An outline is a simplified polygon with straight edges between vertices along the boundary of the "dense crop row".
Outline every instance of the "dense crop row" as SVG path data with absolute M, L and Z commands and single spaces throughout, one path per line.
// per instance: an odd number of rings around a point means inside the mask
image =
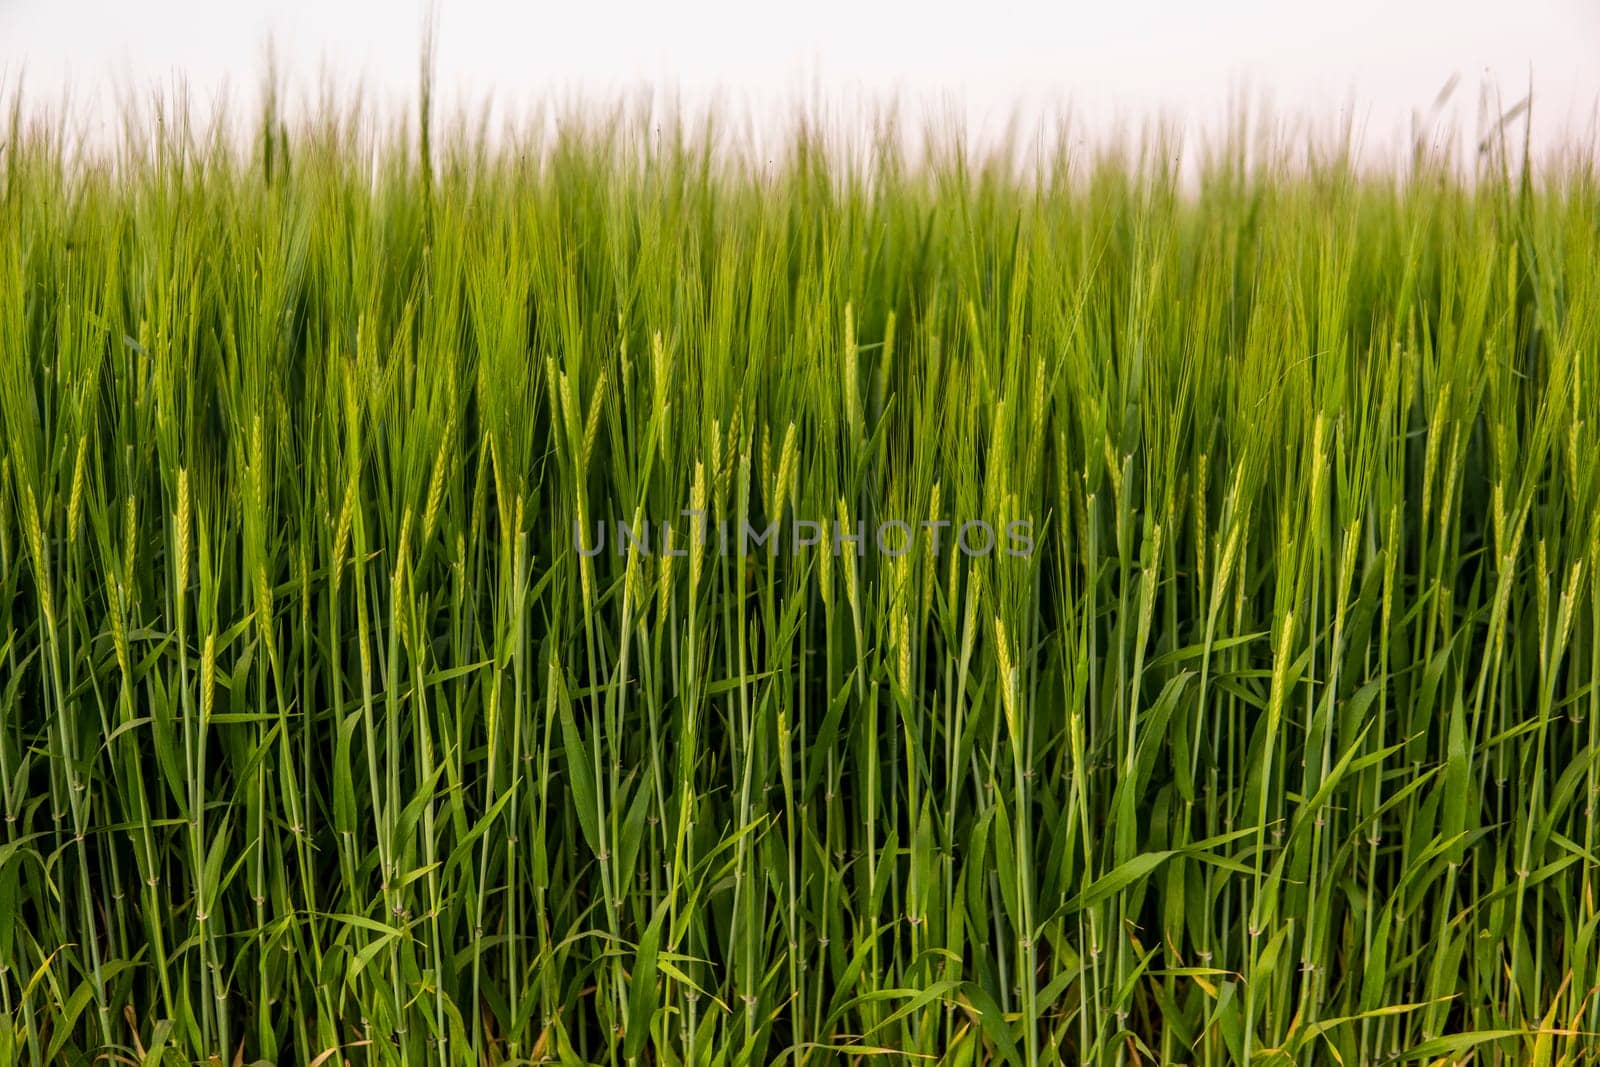
M 84 1061 L 105 1050 L 142 1062 L 844 1062 L 873 1051 L 953 1062 L 1367 1062 L 1384 1057 L 1581 1060 L 1599 1032 L 1600 536 L 1600 186 L 1587 166 L 1521 171 L 1491 144 L 1465 176 L 1427 159 L 1363 175 L 1338 153 L 1278 159 L 1240 138 L 1184 185 L 1165 146 L 1011 166 L 952 147 L 912 158 L 878 141 L 852 152 L 802 129 L 774 161 L 626 120 L 524 141 L 428 143 L 332 117 L 291 136 L 270 116 L 247 149 L 167 119 L 105 151 L 73 148 L 16 113 L 0 163 L 0 1062 Z M 1030 531 L 1030 552 L 964 552 L 954 535 L 970 521 Z M 777 523 L 781 535 L 741 555 L 715 532 Z M 617 523 L 651 530 L 651 552 L 616 553 Z M 915 535 L 910 552 L 885 552 L 876 533 L 899 521 Z

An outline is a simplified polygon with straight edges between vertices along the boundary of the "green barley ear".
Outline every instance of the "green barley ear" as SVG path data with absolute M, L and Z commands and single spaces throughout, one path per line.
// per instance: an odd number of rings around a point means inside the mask
M 689 583 L 689 591 L 691 598 L 695 595 L 700 579 L 704 562 L 706 535 L 706 489 L 704 464 L 697 461 L 691 492 L 691 510 L 697 514 L 691 536 L 691 545 Z
M 176 595 L 181 603 L 187 589 L 190 568 L 191 518 L 191 507 L 189 477 L 186 468 L 180 468 L 178 474 L 177 505 L 175 520 L 175 534 L 174 557 L 176 576 Z
M 130 493 L 125 500 L 123 537 L 124 545 L 124 582 L 131 586 L 133 571 L 136 564 L 137 548 L 137 512 L 136 497 Z
M 275 662 L 275 648 L 272 623 L 273 610 L 271 589 L 265 565 L 261 564 L 256 569 L 254 584 L 256 608 L 257 626 L 269 663 Z
M 901 691 L 909 696 L 911 691 L 912 652 L 911 647 L 911 624 L 907 612 L 902 611 L 898 618 L 898 647 L 897 674 Z
M 1306 517 L 1315 538 L 1321 534 L 1327 494 L 1326 487 L 1329 465 L 1326 458 L 1326 425 L 1324 416 L 1320 411 L 1314 421 L 1311 463 L 1310 493 Z
M 830 548 L 817 554 L 818 566 L 818 578 L 820 595 L 824 610 L 830 617 L 834 608 L 833 575 L 833 555 Z
M 967 367 L 976 369 L 969 381 L 984 405 L 992 404 L 995 398 L 996 390 L 989 355 L 986 351 L 983 334 L 974 299 L 968 298 L 965 305 L 965 321 L 972 355 L 967 362 Z
M 670 358 L 665 349 L 661 334 L 658 330 L 652 334 L 651 348 L 652 356 L 653 414 L 658 421 L 662 416 L 667 395 L 667 382 L 670 372 Z
M 794 422 L 790 422 L 785 434 L 781 450 L 776 480 L 773 484 L 771 499 L 773 510 L 769 517 L 774 521 L 781 521 L 786 500 L 790 495 L 797 459 L 796 428 Z
M 1008 730 L 1013 737 L 1017 736 L 1016 695 L 1016 669 L 1004 623 L 998 615 L 993 620 L 998 668 L 1000 673 L 999 683 L 1004 713 Z
M 1425 448 L 1420 515 L 1425 517 L 1430 514 L 1433 486 L 1443 434 L 1445 414 L 1450 403 L 1451 384 L 1447 381 L 1441 388 L 1429 422 Z
M 1558 602 L 1557 614 L 1555 652 L 1557 657 L 1561 656 L 1569 641 L 1574 620 L 1575 608 L 1581 589 L 1584 570 L 1584 562 L 1580 559 L 1573 563 Z
M 120 582 L 108 588 L 107 593 L 112 641 L 116 661 L 124 682 L 132 680 L 127 636 L 122 603 L 125 592 Z
M 635 610 L 647 609 L 645 582 L 641 560 L 642 552 L 631 550 L 627 554 L 624 575 L 624 590 L 630 604 L 635 605 Z M 635 506 L 630 527 L 636 531 L 644 528 L 644 512 L 642 503 Z
M 1401 505 L 1398 501 L 1391 507 L 1385 542 L 1384 571 L 1380 615 L 1383 632 L 1387 632 L 1391 624 L 1399 558 L 1402 552 L 1401 535 Z
M 1284 614 L 1272 672 L 1268 708 L 1268 723 L 1269 738 L 1275 729 L 1275 723 L 1281 715 L 1282 707 L 1286 697 L 1285 689 L 1293 660 L 1290 653 L 1295 632 L 1296 609 L 1290 608 Z
M 49 563 L 46 551 L 46 544 L 34 493 L 31 485 L 24 485 L 23 505 L 25 529 L 44 606 L 49 615 Z
M 214 696 L 215 668 L 215 633 L 209 633 L 205 640 L 202 653 L 200 702 L 202 724 L 207 724 L 211 720 Z
M 1566 456 L 1568 471 L 1568 485 L 1574 489 L 1582 484 L 1579 477 L 1580 465 L 1578 457 L 1580 452 L 1579 443 L 1583 420 L 1575 418 L 1570 421 L 1567 441 Z
M 578 559 L 579 573 L 585 611 L 594 605 L 593 561 L 591 557 L 580 553 Z M 587 494 L 581 481 L 577 484 L 575 496 L 575 505 L 577 517 L 577 529 L 583 532 L 581 536 L 587 536 L 589 525 Z
M 68 518 L 68 545 L 76 543 L 83 498 L 86 458 L 86 437 L 80 436 L 74 468 L 69 499 Z
M 561 377 L 558 373 L 553 357 L 545 356 L 544 367 L 546 382 L 546 394 L 549 399 L 551 421 L 560 432 L 551 432 L 550 437 L 553 450 L 557 458 L 565 456 L 565 444 L 566 430 L 565 415 L 561 406 L 562 402 Z
M 1149 556 L 1144 572 L 1138 611 L 1137 630 L 1140 648 L 1148 637 L 1152 623 L 1156 601 L 1156 592 L 1163 546 L 1163 530 L 1161 524 L 1157 523 L 1153 526 L 1150 539 Z
M 1107 472 L 1111 482 L 1114 498 L 1120 498 L 1121 488 L 1121 476 L 1122 464 L 1118 461 L 1116 448 L 1108 431 L 1103 437 L 1103 456 Z
M 847 602 L 853 613 L 859 612 L 856 566 L 856 551 L 847 551 L 843 553 L 844 561 L 842 566 Z M 844 496 L 839 496 L 837 507 L 838 522 L 841 529 L 847 530 L 851 529 L 849 512 Z M 824 545 L 824 554 L 831 554 L 834 546 L 830 543 Z
M 498 458 L 497 436 L 491 431 L 487 436 L 487 441 L 491 472 L 495 495 L 496 510 L 501 538 L 504 540 L 510 536 L 511 518 L 510 510 L 511 502 L 507 495 Z M 584 482 L 580 473 L 578 481 L 580 504 L 582 500 Z
M 1032 395 L 1033 416 L 1030 437 L 1027 446 L 1030 453 L 1036 456 L 1045 438 L 1045 425 L 1048 408 L 1048 399 L 1046 391 L 1046 371 L 1044 358 L 1041 356 L 1036 359 Z
M 587 459 L 583 451 L 579 427 L 579 411 L 574 400 L 569 375 L 564 371 L 557 374 L 557 394 L 560 404 L 560 425 L 574 454 L 575 461 L 581 470 Z
M 409 613 L 404 592 L 408 568 L 409 542 L 413 518 L 412 510 L 408 506 L 403 514 L 401 531 L 391 583 L 391 610 L 398 639 L 402 645 L 409 645 L 411 640 Z
M 770 424 L 763 426 L 762 433 L 760 464 L 761 485 L 771 487 L 773 483 Z M 768 507 L 772 506 L 773 501 L 768 499 Z
M 629 353 L 626 318 L 620 306 L 616 314 L 614 323 L 618 339 L 618 359 L 620 366 L 620 378 L 619 385 L 621 392 L 623 410 L 631 411 L 635 403 L 633 392 L 633 363 Z
M 250 441 L 250 486 L 252 494 L 252 504 L 258 517 L 265 516 L 264 497 L 264 452 L 261 416 L 258 414 L 253 417 Z
M 665 621 L 668 616 L 672 598 L 673 562 L 674 557 L 669 553 L 672 546 L 671 528 L 668 526 L 663 536 L 659 561 L 658 583 L 657 587 L 658 601 L 657 610 L 659 619 Z
M 1590 574 L 1600 573 L 1600 514 L 1597 514 L 1591 526 L 1588 551 L 1589 565 Z M 1600 587 L 1591 578 L 1591 603 L 1595 602 L 1596 598 L 1600 598 Z
M 1075 515 L 1079 523 L 1077 528 L 1082 529 L 1082 509 L 1081 505 L 1075 509 L 1073 505 L 1077 502 L 1073 496 L 1068 464 L 1064 461 L 1067 454 L 1066 437 L 1064 431 L 1058 430 L 1056 435 L 1057 477 L 1056 494 L 1057 506 L 1060 517 L 1057 527 L 1060 532 L 1060 540 L 1064 551 L 1070 551 L 1072 521 Z
M 353 468 L 343 498 L 341 509 L 336 521 L 330 571 L 333 594 L 337 597 L 342 581 L 343 564 L 349 544 L 358 487 L 358 474 Z
M 847 303 L 844 311 L 845 347 L 843 372 L 845 393 L 845 413 L 848 427 L 851 432 L 853 442 L 859 445 L 864 436 L 864 421 L 859 393 L 858 370 L 858 353 L 852 303 Z
M 880 356 L 878 372 L 878 391 L 876 401 L 879 406 L 874 410 L 881 411 L 890 394 L 891 384 L 890 380 L 894 360 L 896 333 L 896 313 L 891 309 L 886 315 L 883 338 L 880 348 Z
M 722 436 L 720 418 L 713 417 L 707 436 L 707 463 L 710 469 L 713 481 L 713 487 L 711 495 L 716 514 L 720 516 L 722 512 L 722 502 L 725 498 L 724 488 L 721 481 L 722 461 Z
M 728 495 L 732 487 L 736 456 L 741 452 L 742 432 L 740 412 L 743 400 L 737 399 L 729 423 L 726 440 L 722 449 L 722 467 L 717 473 L 717 510 L 719 517 L 725 513 Z
M 1346 526 L 1340 562 L 1339 579 L 1344 589 L 1347 589 L 1354 578 L 1358 553 L 1361 545 L 1362 521 L 1357 517 Z
M 425 545 L 429 542 L 436 525 L 439 509 L 441 505 L 444 482 L 445 466 L 454 426 L 453 415 L 446 423 L 431 473 L 425 507 L 421 543 Z
M 1535 588 L 1537 603 L 1538 618 L 1541 636 L 1540 650 L 1541 660 L 1541 670 L 1545 669 L 1544 658 L 1546 651 L 1543 639 L 1550 621 L 1549 608 L 1550 577 L 1546 539 L 1541 537 L 1537 541 L 1535 547 Z
M 607 372 L 603 367 L 600 372 L 585 421 L 582 445 L 582 467 L 586 470 L 592 455 L 597 435 L 607 387 Z

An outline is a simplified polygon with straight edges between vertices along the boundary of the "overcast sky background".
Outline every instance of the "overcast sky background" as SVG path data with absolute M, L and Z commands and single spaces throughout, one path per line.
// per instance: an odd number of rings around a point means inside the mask
M 806 3 L 694 0 L 686 2 L 495 3 L 484 0 L 439 0 L 436 6 L 438 82 L 447 101 L 492 101 L 502 115 L 575 92 L 611 99 L 648 86 L 676 90 L 691 106 L 713 100 L 758 119 L 818 98 L 849 107 L 895 95 L 910 109 L 963 117 L 971 130 L 995 130 L 1015 114 L 1028 120 L 1068 104 L 1085 131 L 1116 130 L 1160 114 L 1198 128 L 1215 126 L 1242 92 L 1282 113 L 1325 127 L 1349 117 L 1378 144 L 1392 144 L 1453 76 L 1461 79 L 1450 118 L 1474 132 L 1481 86 L 1494 83 L 1508 105 L 1534 86 L 1534 140 L 1547 147 L 1591 128 L 1600 94 L 1600 0 L 1342 0 L 1336 3 L 1274 0 L 1090 3 L 822 0 Z M 303 94 L 327 75 L 392 106 L 414 98 L 425 6 L 421 0 L 0 0 L 0 72 L 9 90 L 22 72 L 30 98 L 56 100 L 64 89 L 91 127 L 112 116 L 121 95 L 184 82 L 203 107 L 226 85 L 235 104 L 249 101 L 259 86 L 267 41 L 274 41 L 291 88 Z

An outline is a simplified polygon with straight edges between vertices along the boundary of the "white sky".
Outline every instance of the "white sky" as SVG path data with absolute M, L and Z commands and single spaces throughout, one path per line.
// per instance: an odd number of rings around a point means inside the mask
M 1600 97 L 1600 0 L 1233 0 L 955 3 L 948 0 L 815 0 L 809 3 L 733 0 L 628 2 L 437 0 L 438 74 L 447 100 L 494 101 L 505 111 L 576 91 L 611 98 L 643 86 L 678 89 L 691 104 L 713 99 L 761 114 L 800 101 L 860 102 L 896 94 L 912 107 L 965 115 L 969 128 L 993 129 L 1013 114 L 1033 116 L 1068 103 L 1085 127 L 1102 129 L 1160 114 L 1203 126 L 1222 118 L 1241 89 L 1270 98 L 1276 111 L 1327 125 L 1342 120 L 1346 108 L 1380 143 L 1405 127 L 1453 75 L 1462 79 L 1454 104 L 1469 133 L 1476 127 L 1479 87 L 1491 78 L 1508 105 L 1533 85 L 1535 140 L 1555 145 L 1568 129 L 1587 130 Z M 274 39 L 293 88 L 313 89 L 324 71 L 340 82 L 361 81 L 377 99 L 399 102 L 414 94 L 425 5 L 419 0 L 0 0 L 0 74 L 9 86 L 22 71 L 30 97 L 56 99 L 64 88 L 88 115 L 108 115 L 118 92 L 172 85 L 180 77 L 202 103 L 227 83 L 237 104 L 258 88 L 266 42 Z

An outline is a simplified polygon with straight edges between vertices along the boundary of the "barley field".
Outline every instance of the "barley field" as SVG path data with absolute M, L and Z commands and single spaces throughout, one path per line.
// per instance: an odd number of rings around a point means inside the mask
M 1600 188 L 1592 152 L 1531 165 L 1507 135 L 1368 164 L 1328 138 L 1238 131 L 1182 152 L 1156 129 L 1118 144 L 1018 154 L 798 122 L 775 154 L 707 124 L 598 111 L 504 136 L 434 115 L 384 122 L 353 106 L 292 121 L 270 104 L 243 136 L 151 109 L 93 145 L 16 102 L 0 160 L 0 1064 L 1142 1064 L 1593 1063 L 1600 1059 L 1600 596 Z

